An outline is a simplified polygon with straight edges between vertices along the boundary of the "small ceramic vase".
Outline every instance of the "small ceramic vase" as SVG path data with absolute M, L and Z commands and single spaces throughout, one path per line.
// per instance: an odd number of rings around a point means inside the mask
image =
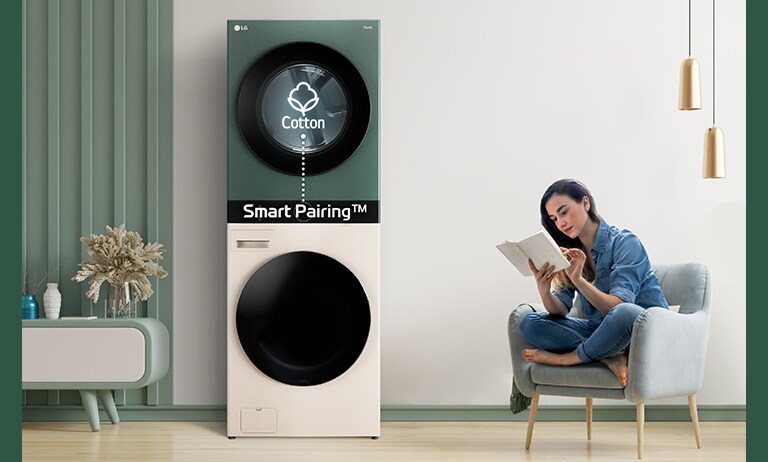
M 47 283 L 47 289 L 43 295 L 44 309 L 46 318 L 51 319 L 58 319 L 60 312 L 62 300 L 61 294 L 57 287 L 58 283 Z

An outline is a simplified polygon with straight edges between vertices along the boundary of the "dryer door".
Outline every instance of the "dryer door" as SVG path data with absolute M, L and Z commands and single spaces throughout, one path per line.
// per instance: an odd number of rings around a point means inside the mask
M 310 175 L 322 173 L 338 166 L 353 154 L 364 138 L 370 121 L 370 99 L 364 79 L 352 63 L 340 53 L 326 46 L 308 42 L 295 42 L 278 47 L 261 56 L 247 71 L 241 83 L 237 98 L 237 122 L 244 140 L 254 155 L 273 168 L 293 175 Z
M 301 251 L 281 255 L 267 262 L 254 272 L 243 288 L 237 304 L 236 324 L 239 340 L 244 351 L 255 366 L 269 377 L 286 384 L 304 386 L 321 384 L 339 377 L 353 365 L 365 347 L 371 324 L 370 306 L 362 285 L 351 271 L 335 259 L 313 252 Z

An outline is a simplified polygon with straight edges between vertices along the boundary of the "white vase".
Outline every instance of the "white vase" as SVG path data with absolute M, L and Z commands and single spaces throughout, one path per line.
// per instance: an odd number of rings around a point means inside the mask
M 62 300 L 61 294 L 57 287 L 59 283 L 48 283 L 47 288 L 43 295 L 43 301 L 46 318 L 51 319 L 58 319 L 59 317 Z

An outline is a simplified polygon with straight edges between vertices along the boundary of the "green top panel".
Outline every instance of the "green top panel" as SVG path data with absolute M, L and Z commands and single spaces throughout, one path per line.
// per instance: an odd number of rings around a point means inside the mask
M 357 68 L 367 85 L 371 106 L 371 115 L 368 130 L 362 142 L 353 155 L 339 166 L 322 174 L 305 176 L 306 200 L 379 200 L 379 20 L 321 21 L 287 21 L 229 20 L 228 25 L 228 200 L 301 200 L 302 177 L 280 172 L 268 166 L 253 154 L 242 138 L 236 118 L 236 101 L 241 82 L 248 69 L 263 55 L 274 48 L 293 42 L 313 42 L 332 48 L 346 57 Z

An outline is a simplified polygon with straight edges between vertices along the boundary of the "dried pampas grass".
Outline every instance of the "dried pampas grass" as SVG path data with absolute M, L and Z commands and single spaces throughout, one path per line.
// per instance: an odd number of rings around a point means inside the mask
M 165 251 L 162 244 L 154 243 L 144 244 L 140 235 L 132 231 L 126 231 L 125 224 L 113 228 L 106 226 L 107 235 L 97 235 L 93 234 L 89 237 L 81 237 L 80 241 L 87 247 L 89 257 L 79 264 L 80 269 L 72 279 L 80 283 L 91 277 L 89 288 L 85 295 L 95 303 L 98 301 L 100 288 L 104 281 L 114 285 L 129 283 L 139 299 L 146 300 L 153 294 L 149 277 L 154 276 L 164 278 L 168 274 L 156 261 L 162 259 L 162 255 Z

